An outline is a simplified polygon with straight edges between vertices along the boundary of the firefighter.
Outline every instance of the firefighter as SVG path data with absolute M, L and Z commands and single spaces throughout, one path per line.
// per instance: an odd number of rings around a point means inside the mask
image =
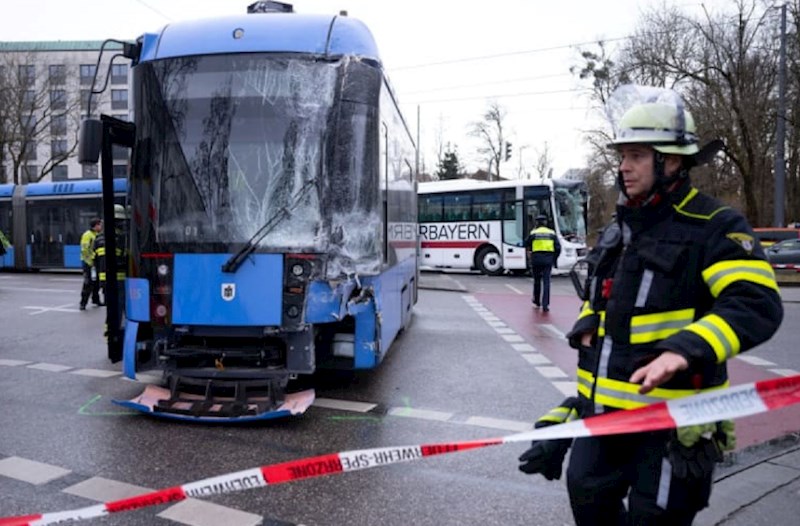
M 729 385 L 726 361 L 772 337 L 784 315 L 774 273 L 745 218 L 739 212 L 698 191 L 690 182 L 689 169 L 712 158 L 723 145 L 717 140 L 699 149 L 693 118 L 676 94 L 667 90 L 642 98 L 622 115 L 611 147 L 619 154 L 618 184 L 621 192 L 615 220 L 618 228 L 608 228 L 588 256 L 589 271 L 583 308 L 567 340 L 578 352 L 578 393 L 581 417 L 638 407 Z M 705 426 L 688 426 L 678 430 L 574 439 L 567 472 L 567 485 L 576 525 L 690 525 L 697 512 L 708 505 L 715 462 L 734 445 L 732 422 L 722 422 Z M 545 448 L 546 442 L 535 442 L 522 460 L 526 472 L 556 474 L 569 446 Z
M 127 221 L 128 215 L 124 206 L 117 204 L 114 207 L 114 222 L 116 242 L 117 281 L 121 283 L 126 278 L 127 258 L 125 253 L 126 241 Z M 105 235 L 103 231 L 100 231 L 95 239 L 94 244 L 95 265 L 97 269 L 100 286 L 103 290 L 105 297 L 106 273 L 106 260 Z
M 95 255 L 94 243 L 98 234 L 102 231 L 102 220 L 98 218 L 94 218 L 90 221 L 89 228 L 82 235 L 80 240 L 81 254 L 81 259 L 83 274 L 83 283 L 79 307 L 81 311 L 85 311 L 90 296 L 94 305 L 101 306 L 102 304 L 99 297 L 99 285 L 96 266 L 94 265 Z
M 544 312 L 549 312 L 551 271 L 556 265 L 561 248 L 555 232 L 547 226 L 547 217 L 543 215 L 537 215 L 535 228 L 531 230 L 525 241 L 525 245 L 530 248 L 530 266 L 533 279 L 533 291 L 532 302 L 537 308 L 541 306 Z

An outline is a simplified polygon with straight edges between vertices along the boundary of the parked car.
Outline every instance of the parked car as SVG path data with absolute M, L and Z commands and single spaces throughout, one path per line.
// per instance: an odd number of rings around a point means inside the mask
M 764 250 L 769 261 L 774 268 L 796 268 L 800 269 L 800 239 L 788 239 L 769 246 Z

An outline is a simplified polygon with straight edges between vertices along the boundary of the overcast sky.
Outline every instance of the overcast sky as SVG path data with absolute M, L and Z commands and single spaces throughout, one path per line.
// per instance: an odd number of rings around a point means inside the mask
M 417 136 L 417 113 L 419 109 L 421 151 L 427 172 L 436 169 L 435 144 L 441 139 L 457 145 L 461 162 L 471 169 L 487 166 L 475 153 L 477 143 L 466 134 L 471 123 L 480 119 L 490 100 L 495 100 L 507 111 L 508 138 L 513 144 L 513 158 L 502 167 L 504 176 L 516 177 L 519 172 L 531 171 L 536 158 L 547 142 L 557 178 L 568 168 L 577 168 L 586 164 L 581 132 L 592 126 L 592 113 L 576 79 L 568 73 L 570 66 L 578 63 L 577 45 L 603 39 L 616 43 L 633 31 L 642 9 L 661 4 L 662 0 L 294 0 L 295 12 L 335 14 L 345 9 L 349 16 L 363 20 L 373 33 L 412 134 Z M 152 32 L 173 21 L 246 12 L 247 0 L 0 0 L 0 40 L 101 40 L 105 38 L 133 39 L 143 32 Z M 700 12 L 701 1 L 676 0 L 672 2 L 689 13 Z M 717 10 L 733 0 L 705 0 L 705 5 Z

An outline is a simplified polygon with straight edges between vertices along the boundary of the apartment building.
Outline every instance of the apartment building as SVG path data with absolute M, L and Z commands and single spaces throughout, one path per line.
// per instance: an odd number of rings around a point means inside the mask
M 81 166 L 77 161 L 77 141 L 80 121 L 91 108 L 91 115 L 107 114 L 123 119 L 129 119 L 129 82 L 130 68 L 128 60 L 118 56 L 109 69 L 111 57 L 122 49 L 118 44 L 108 43 L 99 67 L 95 89 L 101 89 L 108 75 L 106 91 L 89 97 L 102 41 L 38 41 L 34 42 L 0 42 L 0 88 L 11 89 L 17 97 L 31 108 L 29 147 L 25 147 L 20 173 L 20 182 L 43 181 L 60 181 L 85 178 L 98 178 L 99 166 Z M 123 177 L 127 174 L 128 156 L 124 148 L 114 151 L 114 177 Z M 0 156 L 0 181 L 14 182 L 8 153 Z M 6 133 L 6 148 L 13 146 L 15 135 Z M 0 128 L 0 140 L 4 132 Z

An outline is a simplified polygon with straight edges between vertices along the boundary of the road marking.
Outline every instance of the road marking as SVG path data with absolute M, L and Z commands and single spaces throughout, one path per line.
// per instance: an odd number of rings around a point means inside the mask
M 539 324 L 539 326 L 547 330 L 558 337 L 562 339 L 566 339 L 566 334 L 561 331 L 553 325 L 551 324 Z
M 27 368 L 46 371 L 51 372 L 62 372 L 74 369 L 73 367 L 56 364 L 53 364 L 40 362 L 26 366 Z
M 520 343 L 524 342 L 524 338 L 523 337 L 516 334 L 512 335 L 501 335 L 501 336 L 506 342 L 513 343 Z
M 216 526 L 220 525 L 233 526 L 255 526 L 263 523 L 262 516 L 219 505 L 211 502 L 194 499 L 187 499 L 157 514 L 158 517 L 193 526 Z
M 798 371 L 791 369 L 786 369 L 777 368 L 773 369 L 768 370 L 780 376 L 787 377 L 795 375 L 800 374 Z
M 41 314 L 47 312 L 80 312 L 77 307 L 69 308 L 74 304 L 70 303 L 54 307 L 30 306 L 22 306 L 23 309 L 33 310 L 36 312 L 30 312 L 29 315 L 36 315 Z
M 541 365 L 548 364 L 552 363 L 547 357 L 541 354 L 537 353 L 526 353 L 521 355 L 528 362 L 533 365 Z
M 512 348 L 520 352 L 536 352 L 536 348 L 531 345 L 527 343 L 514 343 L 516 344 L 512 344 Z
M 54 292 L 61 293 L 66 293 L 75 294 L 77 291 L 70 289 L 39 289 L 35 288 L 13 287 L 0 287 L 0 290 L 20 291 L 25 292 L 31 292 L 54 293 Z
M 500 321 L 487 321 L 487 324 L 491 327 L 506 327 L 506 325 L 504 322 Z
M 536 368 L 539 373 L 546 378 L 566 378 L 568 375 L 562 371 L 559 367 L 553 366 L 537 366 Z
M 324 408 L 335 409 L 354 412 L 365 413 L 377 407 L 377 404 L 342 400 L 323 398 L 316 398 L 313 404 L 315 406 Z
M 391 408 L 387 414 L 393 416 L 417 418 L 428 420 L 443 421 L 449 420 L 454 416 L 453 413 L 432 410 L 418 409 L 407 407 L 401 407 L 399 408 Z
M 577 396 L 578 390 L 578 386 L 577 382 L 569 381 L 555 381 L 551 383 L 561 392 L 566 396 Z
M 499 334 L 515 334 L 515 332 L 513 329 L 506 327 L 493 327 L 495 331 Z
M 533 429 L 533 424 L 525 422 L 485 417 L 469 417 L 465 422 L 465 424 L 474 426 L 506 430 L 517 432 L 529 431 Z
M 20 360 L 8 359 L 0 359 L 0 365 L 13 367 L 23 365 L 34 363 L 34 362 Z
M 761 366 L 775 366 L 776 364 L 774 363 L 756 356 L 748 355 L 739 355 L 735 358 L 748 363 L 752 365 Z
M 143 487 L 125 483 L 100 477 L 92 477 L 62 490 L 66 493 L 82 497 L 99 502 L 108 502 L 137 496 L 152 491 L 151 488 Z
M 74 278 L 50 278 L 49 281 L 60 282 L 80 283 L 82 279 L 82 277 L 76 277 Z
M 70 473 L 72 471 L 52 465 L 25 459 L 18 457 L 8 457 L 0 461 L 0 475 L 36 485 L 41 485 L 62 477 Z
M 516 293 L 521 295 L 525 294 L 524 292 L 509 284 L 505 284 L 506 286 L 507 287 Z
M 70 374 L 92 377 L 101 378 L 108 378 L 121 375 L 121 373 L 117 371 L 102 370 L 96 369 L 76 369 L 78 370 L 71 371 Z

